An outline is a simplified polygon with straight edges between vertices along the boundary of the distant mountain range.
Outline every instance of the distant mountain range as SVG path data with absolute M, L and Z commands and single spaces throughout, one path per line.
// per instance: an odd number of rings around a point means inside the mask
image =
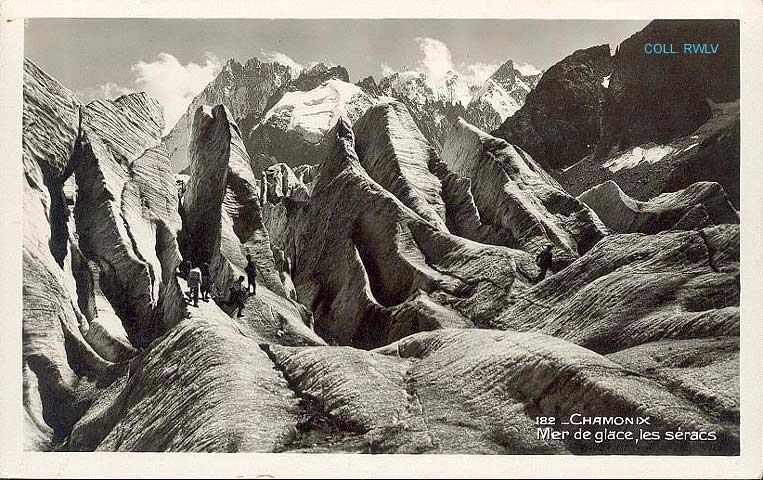
M 350 116 L 356 118 L 382 97 L 394 98 L 407 106 L 421 132 L 438 150 L 442 147 L 444 135 L 459 116 L 486 130 L 492 130 L 522 107 L 527 96 L 543 74 L 525 75 L 515 68 L 512 59 L 505 62 L 480 86 L 467 85 L 456 72 L 449 72 L 443 87 L 433 88 L 425 73 L 411 72 L 396 72 L 382 77 L 378 82 L 372 77 L 367 77 L 354 85 L 350 85 L 348 71 L 340 66 L 330 66 L 320 63 L 299 72 L 277 62 L 263 62 L 255 57 L 242 64 L 232 59 L 227 62 L 217 77 L 193 100 L 184 114 L 164 139 L 171 156 L 174 170 L 179 171 L 189 163 L 187 148 L 194 113 L 199 106 L 222 104 L 227 106 L 239 125 L 250 156 L 264 166 L 282 161 L 288 164 L 305 163 L 300 159 L 284 157 L 294 154 L 293 148 L 284 146 L 289 152 L 278 153 L 279 144 L 269 137 L 273 121 L 285 121 L 285 110 L 291 110 L 307 97 L 288 93 L 303 92 L 323 88 L 322 92 L 314 92 L 310 97 L 313 106 L 325 101 L 325 106 L 316 108 L 338 113 L 357 100 L 353 97 L 357 94 L 364 99 L 358 101 L 366 107 L 349 106 Z M 335 123 L 336 115 L 329 115 L 325 119 L 308 122 L 323 133 Z M 336 99 L 321 85 L 329 80 L 333 81 L 328 89 L 353 94 Z M 313 143 L 309 138 L 300 138 L 297 142 L 298 150 L 309 152 Z M 279 114 L 269 111 L 278 107 Z

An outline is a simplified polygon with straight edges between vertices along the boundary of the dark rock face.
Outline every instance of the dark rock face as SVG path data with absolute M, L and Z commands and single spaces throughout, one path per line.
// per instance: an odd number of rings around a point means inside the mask
M 312 67 L 301 72 L 300 74 L 289 87 L 294 90 L 299 91 L 308 91 L 317 87 L 328 80 L 335 79 L 345 82 L 349 82 L 349 75 L 346 69 L 341 66 L 328 66 L 322 63 L 318 63 Z
M 700 126 L 700 141 L 695 150 L 686 152 L 677 157 L 674 168 L 670 171 L 667 177 L 663 191 L 674 191 L 685 187 L 693 182 L 712 181 L 719 183 L 727 194 L 735 208 L 740 209 L 740 120 L 737 107 L 737 114 L 734 118 L 723 125 L 704 133 Z M 706 125 L 710 126 L 713 122 L 712 116 Z
M 739 99 L 739 23 L 735 20 L 656 20 L 623 42 L 614 58 L 602 123 L 603 129 L 599 151 L 604 155 L 649 142 L 660 144 L 690 134 L 711 117 L 711 110 L 706 98 L 718 103 Z M 685 43 L 710 43 L 719 45 L 719 53 L 714 55 L 684 54 L 682 50 Z M 644 43 L 671 43 L 681 53 L 674 55 L 648 55 L 644 53 Z
M 650 142 L 662 144 L 690 134 L 711 118 L 711 108 L 706 99 L 716 103 L 729 102 L 739 98 L 739 27 L 737 21 L 719 21 L 657 20 L 621 43 L 615 56 L 610 58 L 606 45 L 576 52 L 549 69 L 528 98 L 526 106 L 497 129 L 494 134 L 520 146 L 546 167 L 555 169 L 570 166 L 590 153 L 600 157 Z M 678 51 L 686 43 L 719 43 L 721 50 L 716 55 L 649 55 L 644 52 L 644 44 L 671 42 Z
M 355 84 L 360 87 L 370 95 L 375 96 L 381 95 L 380 94 L 379 88 L 373 76 L 367 76 Z
M 616 183 L 608 181 L 581 194 L 578 199 L 593 209 L 604 222 L 613 232 L 624 233 L 655 233 L 670 229 L 692 230 L 714 224 L 739 223 L 739 217 L 722 188 L 716 183 L 695 183 L 683 190 L 672 193 L 665 193 L 646 202 L 635 200 L 620 190 Z
M 605 88 L 602 83 L 611 70 L 611 59 L 609 45 L 601 45 L 575 52 L 550 68 L 543 75 L 534 90 L 528 94 L 525 105 L 497 129 L 492 134 L 520 147 L 527 152 L 545 168 L 556 169 L 573 163 L 587 154 L 592 153 L 600 137 L 600 122 L 604 100 Z
M 680 190 L 700 181 L 717 182 L 723 187 L 735 207 L 739 208 L 739 25 L 737 21 L 710 21 L 656 20 L 622 43 L 611 60 L 603 46 L 577 52 L 548 70 L 528 98 L 524 107 L 492 133 L 524 149 L 546 168 L 558 170 L 555 175 L 569 192 L 575 195 L 608 180 L 613 180 L 629 195 L 640 200 L 647 200 L 662 193 Z M 709 55 L 683 53 L 684 43 L 719 44 L 718 53 Z M 678 55 L 649 55 L 644 52 L 644 44 L 672 43 Z
M 629 195 L 638 200 L 646 201 L 664 192 L 674 192 L 688 187 L 695 182 L 715 182 L 721 185 L 735 208 L 739 209 L 739 163 L 740 127 L 739 100 L 721 104 L 711 103 L 711 118 L 691 134 L 660 145 L 650 143 L 600 158 L 591 155 L 556 174 L 561 184 L 570 192 L 576 195 L 601 183 L 612 180 Z

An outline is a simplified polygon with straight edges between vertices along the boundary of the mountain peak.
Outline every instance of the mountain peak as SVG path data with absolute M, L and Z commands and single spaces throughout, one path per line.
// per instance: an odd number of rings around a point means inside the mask
M 379 94 L 379 88 L 373 76 L 369 75 L 355 84 L 360 87 L 367 92 L 375 96 Z
M 513 60 L 509 59 L 502 64 L 491 76 L 491 78 L 496 79 L 500 79 L 505 78 L 509 76 L 513 77 L 517 71 L 514 66 Z
M 247 60 L 245 67 L 249 69 L 255 68 L 263 64 L 265 62 L 260 61 L 258 57 L 255 56 Z M 274 61 L 270 63 L 279 63 Z
M 297 90 L 306 91 L 311 90 L 316 87 L 331 79 L 336 79 L 349 83 L 349 75 L 346 69 L 339 65 L 333 66 L 329 66 L 323 63 L 318 63 L 302 71 L 294 82 L 293 87 Z

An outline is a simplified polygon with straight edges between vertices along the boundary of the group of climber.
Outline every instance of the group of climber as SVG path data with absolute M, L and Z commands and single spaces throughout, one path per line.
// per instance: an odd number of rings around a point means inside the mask
M 186 260 L 179 265 L 179 271 L 178 276 L 187 280 L 189 290 L 186 294 L 189 300 L 192 300 L 195 307 L 198 307 L 199 294 L 201 293 L 202 300 L 208 303 L 211 287 L 211 280 L 210 271 L 208 263 L 203 262 L 194 268 L 190 260 Z
M 198 307 L 198 302 L 200 293 L 202 301 L 209 302 L 212 286 L 209 264 L 205 262 L 200 263 L 198 266 L 194 267 L 189 259 L 179 264 L 177 275 L 187 281 L 189 290 L 185 295 L 192 303 L 194 307 Z M 237 317 L 242 317 L 245 301 L 248 295 L 256 295 L 256 267 L 250 254 L 246 256 L 247 260 L 247 264 L 244 270 L 247 276 L 248 284 L 245 289 L 243 284 L 245 277 L 240 275 L 230 288 L 230 296 L 228 302 L 223 302 L 234 306 L 233 312 L 237 312 Z
M 187 281 L 189 290 L 186 294 L 188 300 L 192 302 L 193 306 L 198 307 L 199 294 L 204 302 L 209 302 L 212 286 L 209 263 L 203 262 L 194 267 L 189 259 L 179 264 L 177 275 Z M 246 298 L 250 295 L 256 295 L 256 267 L 250 254 L 246 255 L 247 263 L 244 269 L 246 276 L 241 275 L 235 280 L 230 288 L 230 296 L 228 302 L 222 302 L 234 306 L 233 312 L 239 317 L 243 317 L 243 311 Z M 547 244 L 536 256 L 535 260 L 540 272 L 534 279 L 535 283 L 542 281 L 553 264 L 553 257 L 552 253 L 553 245 Z M 282 250 L 276 248 L 274 258 L 277 269 L 283 278 L 285 273 L 290 273 L 292 263 Z M 248 280 L 248 285 L 244 286 L 244 280 Z

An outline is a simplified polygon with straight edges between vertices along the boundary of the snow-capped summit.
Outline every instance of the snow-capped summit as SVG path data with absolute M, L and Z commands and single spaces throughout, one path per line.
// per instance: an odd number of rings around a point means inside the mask
M 496 128 L 507 118 L 511 116 L 521 108 L 525 101 L 527 95 L 536 85 L 542 74 L 524 75 L 515 68 L 512 60 L 508 60 L 496 70 L 472 96 L 468 104 L 465 118 L 471 123 L 477 125 L 486 130 L 491 130 Z
M 202 105 L 225 105 L 238 122 L 250 115 L 261 115 L 266 111 L 270 97 L 290 83 L 295 73 L 291 68 L 276 62 L 263 62 L 255 57 L 242 64 L 233 59 L 228 60 L 216 78 L 206 86 L 202 92 L 197 95 L 172 129 L 165 137 L 165 144 L 171 156 L 174 171 L 178 171 L 188 165 L 188 145 L 195 111 Z
M 195 111 L 199 106 L 223 104 L 227 107 L 243 132 L 259 122 L 269 109 L 286 93 L 292 91 L 309 91 L 331 79 L 337 79 L 344 82 L 349 82 L 348 73 L 344 67 L 319 63 L 312 64 L 306 68 L 299 70 L 276 61 L 266 62 L 254 57 L 242 64 L 233 59 L 228 60 L 216 78 L 191 102 L 186 111 L 173 128 L 165 137 L 164 142 L 170 153 L 174 170 L 179 171 L 188 164 L 188 144 Z
M 415 72 L 408 71 L 404 72 L 396 72 L 382 78 L 378 85 L 379 92 L 384 95 L 399 99 L 404 100 L 408 103 L 421 107 L 425 105 L 429 102 L 433 102 L 437 100 L 437 96 L 429 84 L 426 74 Z
M 491 75 L 490 79 L 496 82 L 507 91 L 513 89 L 518 74 L 522 74 L 514 68 L 513 60 L 508 60 L 503 64 Z
M 400 101 L 406 105 L 418 127 L 435 148 L 439 149 L 442 145 L 443 138 L 455 120 L 460 116 L 484 130 L 493 130 L 523 105 L 526 96 L 539 80 L 542 74 L 524 75 L 515 68 L 512 59 L 502 65 L 481 85 L 470 84 L 457 71 L 448 71 L 442 80 L 436 81 L 428 77 L 426 73 L 412 71 L 394 72 L 382 78 L 376 86 L 372 79 L 365 78 L 359 85 L 370 95 L 385 95 Z
M 356 85 L 333 78 L 308 91 L 288 91 L 267 111 L 263 117 L 245 136 L 246 148 L 250 155 L 254 171 L 258 172 L 272 165 L 283 163 L 293 167 L 304 164 L 316 164 L 323 160 L 322 141 L 326 132 L 334 126 L 340 117 L 345 117 L 354 122 L 374 103 L 374 99 Z

